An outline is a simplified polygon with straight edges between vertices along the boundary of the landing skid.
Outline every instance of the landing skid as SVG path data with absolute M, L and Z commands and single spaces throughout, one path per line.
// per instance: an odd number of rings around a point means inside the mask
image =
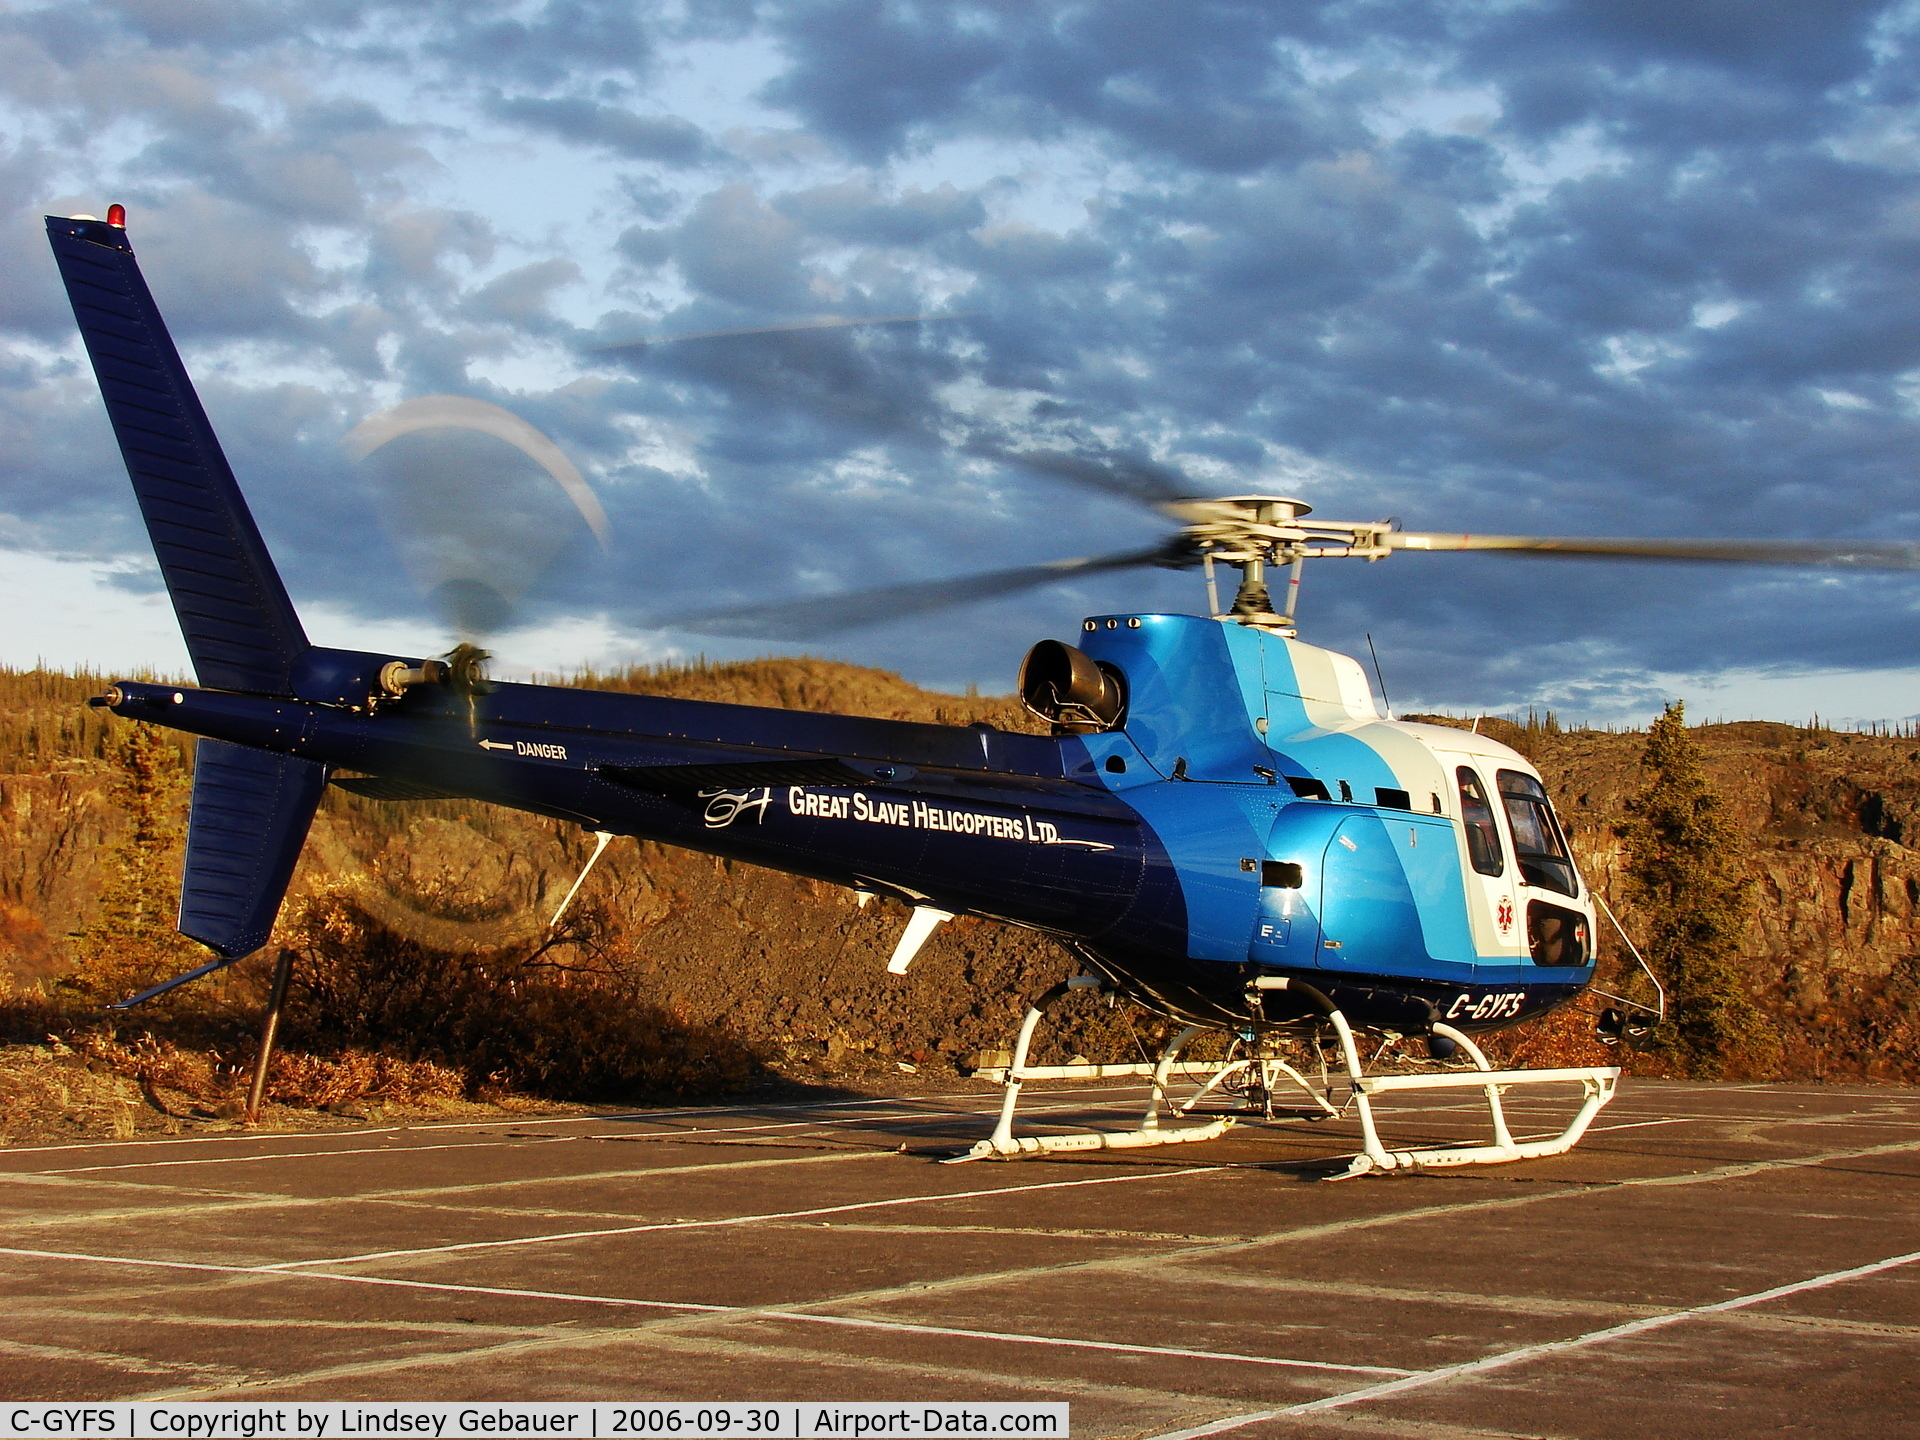
M 1452 1027 L 1435 1021 L 1431 1032 L 1457 1043 L 1475 1069 L 1406 1074 L 1366 1075 L 1352 1029 L 1344 1015 L 1313 987 L 1295 983 L 1290 988 L 1319 1008 L 1338 1041 L 1344 1075 L 1330 1077 L 1323 1062 L 1317 1084 L 1281 1058 L 1248 1054 L 1217 1061 L 1185 1061 L 1179 1057 L 1203 1027 L 1190 1025 L 1175 1035 L 1154 1063 L 1028 1065 L 1033 1036 L 1046 1012 L 1072 989 L 1099 986 L 1098 978 L 1083 975 L 1050 990 L 1028 1009 L 1007 1064 L 976 1069 L 977 1077 L 1003 1085 L 1004 1097 L 995 1132 L 945 1163 L 1079 1151 L 1135 1148 L 1206 1141 L 1222 1136 L 1246 1113 L 1273 1119 L 1275 1087 L 1282 1080 L 1305 1096 L 1310 1108 L 1300 1118 L 1316 1120 L 1355 1116 L 1362 1131 L 1362 1148 L 1333 1179 L 1414 1169 L 1508 1162 L 1563 1154 L 1574 1146 L 1615 1092 L 1621 1069 L 1607 1066 L 1528 1070 L 1496 1070 L 1473 1040 Z M 1015 1135 L 1014 1123 L 1022 1086 L 1028 1080 L 1112 1078 L 1150 1076 L 1150 1092 L 1140 1125 L 1132 1130 L 1059 1135 Z M 1494 1143 L 1445 1148 L 1389 1151 L 1380 1140 L 1372 1098 L 1401 1091 L 1479 1089 L 1485 1098 Z M 1582 1085 L 1581 1107 L 1561 1134 L 1544 1140 L 1516 1141 L 1509 1128 L 1500 1097 L 1512 1086 L 1571 1083 Z M 1244 1109 L 1197 1124 L 1161 1125 L 1162 1114 L 1185 1117 L 1203 1100 L 1232 1088 L 1240 1090 Z M 1171 1102 L 1170 1089 L 1177 1082 L 1197 1083 L 1198 1089 L 1183 1101 Z M 1258 991 L 1289 989 L 1285 977 L 1257 981 Z

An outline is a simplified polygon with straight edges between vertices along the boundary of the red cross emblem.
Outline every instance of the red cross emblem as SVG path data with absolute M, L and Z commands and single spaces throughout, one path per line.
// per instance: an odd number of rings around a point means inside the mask
M 1503 896 L 1499 902 L 1497 910 L 1497 921 L 1500 929 L 1505 932 L 1512 928 L 1514 921 L 1514 907 L 1511 898 Z

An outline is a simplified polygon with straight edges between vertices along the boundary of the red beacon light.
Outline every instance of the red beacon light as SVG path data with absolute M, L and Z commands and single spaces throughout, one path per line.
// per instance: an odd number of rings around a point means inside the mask
M 124 228 L 126 223 L 126 210 L 124 205 L 117 203 L 110 205 L 107 211 L 106 223 L 117 228 Z

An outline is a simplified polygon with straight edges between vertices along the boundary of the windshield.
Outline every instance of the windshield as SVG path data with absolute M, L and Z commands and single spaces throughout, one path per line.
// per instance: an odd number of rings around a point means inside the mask
M 1493 811 L 1487 799 L 1481 779 L 1471 767 L 1461 766 L 1457 770 L 1462 819 L 1471 863 L 1475 872 L 1496 877 L 1503 873 L 1504 864 L 1498 832 Z
M 1571 858 L 1543 787 L 1537 779 L 1520 772 L 1502 770 L 1497 773 L 1497 781 L 1515 845 L 1516 857 L 1525 883 L 1571 896 L 1578 895 L 1578 880 Z

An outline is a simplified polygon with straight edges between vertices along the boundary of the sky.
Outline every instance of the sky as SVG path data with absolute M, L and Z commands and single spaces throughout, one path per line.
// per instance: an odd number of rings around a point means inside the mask
M 1410 529 L 1542 534 L 1920 539 L 1920 5 L 1841 1 L 1256 3 L 489 0 L 65 0 L 0 8 L 0 662 L 183 672 L 187 665 L 46 242 L 40 216 L 129 209 L 128 234 L 313 638 L 415 656 L 453 643 L 437 584 L 486 574 L 511 605 L 488 635 L 501 674 L 801 651 L 887 667 L 935 687 L 1009 690 L 1025 648 L 1096 613 L 1205 608 L 1194 572 L 1136 568 L 795 643 L 695 634 L 674 617 L 1155 546 L 1175 525 L 1143 504 L 1005 458 L 1035 451 L 1154 462 L 1209 494 L 1297 494 L 1328 520 L 1397 517 Z M 1315 562 L 1301 604 L 1302 638 L 1364 656 L 1371 635 L 1396 710 L 1557 710 L 1564 718 L 1632 724 L 1677 697 L 1698 717 L 1899 721 L 1920 712 L 1920 574 L 1402 554 L 1381 563 Z M 489 401 L 551 436 L 606 509 L 606 544 L 524 454 L 475 431 L 420 431 L 358 459 L 346 436 L 386 407 L 431 394 Z M 920 322 L 766 331 L 806 321 L 907 315 Z

